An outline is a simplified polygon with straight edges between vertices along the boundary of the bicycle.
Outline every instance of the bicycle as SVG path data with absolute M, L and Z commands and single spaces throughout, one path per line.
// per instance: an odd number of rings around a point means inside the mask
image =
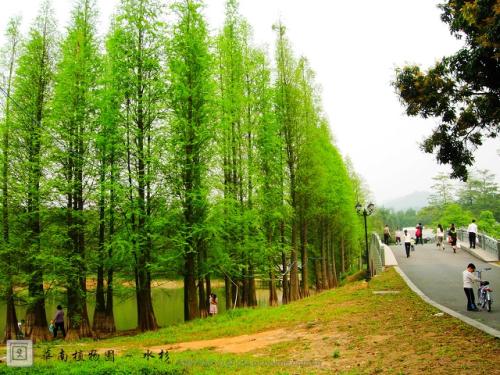
M 480 280 L 480 286 L 478 290 L 478 305 L 484 310 L 485 308 L 489 312 L 491 312 L 491 306 L 493 301 L 491 296 L 492 290 L 489 285 L 490 285 L 489 281 L 481 280 L 482 272 L 485 271 L 491 270 L 491 268 L 484 268 L 484 270 L 476 270 L 477 275 Z

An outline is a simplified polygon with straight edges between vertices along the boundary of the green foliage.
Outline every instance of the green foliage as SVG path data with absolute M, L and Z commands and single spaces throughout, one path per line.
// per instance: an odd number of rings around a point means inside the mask
M 76 366 L 74 362 L 69 362 L 57 361 L 53 359 L 49 365 L 41 363 L 41 359 L 33 367 L 25 368 L 15 368 L 3 366 L 0 370 L 0 374 L 30 374 L 51 375 L 57 373 L 62 373 L 70 375 L 86 375 L 95 374 L 118 375 L 132 374 L 155 375 L 178 375 L 190 373 L 182 366 L 171 364 L 167 364 L 160 361 L 156 358 L 157 352 L 155 358 L 148 361 L 140 357 L 141 353 L 136 354 L 139 359 L 127 357 L 119 358 L 114 362 L 101 359 L 94 361 L 87 360 L 79 362 Z
M 422 144 L 422 149 L 428 153 L 436 152 L 436 157 L 439 163 L 449 164 L 453 167 L 452 177 L 467 180 L 467 169 L 474 161 L 472 150 L 481 145 L 484 138 L 495 138 L 499 133 L 500 113 L 498 109 L 500 102 L 500 93 L 498 83 L 500 68 L 497 51 L 499 40 L 498 26 L 500 18 L 497 0 L 454 1 L 449 0 L 440 5 L 442 12 L 442 20 L 449 25 L 452 34 L 459 38 L 465 37 L 465 46 L 455 54 L 444 58 L 426 72 L 422 72 L 418 66 L 407 66 L 396 69 L 396 77 L 393 84 L 409 116 L 419 115 L 424 118 L 438 117 L 441 122 L 434 131 Z
M 203 307 L 204 291 L 212 278 L 227 278 L 226 300 L 243 306 L 256 305 L 255 291 L 256 279 L 269 282 L 271 288 L 293 276 L 295 298 L 299 298 L 298 270 L 302 268 L 303 288 L 316 281 L 325 288 L 335 286 L 337 275 L 357 270 L 363 229 L 353 207 L 366 197 L 366 189 L 348 161 L 344 161 L 335 144 L 321 102 L 313 71 L 305 57 L 295 58 L 283 24 L 277 28 L 276 61 L 272 64 L 265 50 L 254 47 L 250 25 L 239 15 L 237 1 L 227 1 L 225 25 L 215 37 L 210 34 L 202 14 L 202 0 L 180 0 L 167 7 L 157 0 L 121 0 L 103 44 L 96 36 L 96 0 L 78 0 L 63 38 L 58 38 L 48 3 L 43 4 L 41 13 L 24 42 L 12 80 L 10 108 L 1 107 L 3 136 L 8 129 L 12 143 L 2 143 L 3 170 L 12 171 L 3 190 L 12 216 L 1 223 L 10 230 L 9 247 L 3 242 L 0 276 L 7 281 L 14 270 L 19 271 L 12 281 L 17 290 L 36 282 L 39 293 L 26 296 L 28 302 L 42 302 L 44 294 L 65 291 L 72 320 L 77 319 L 85 302 L 85 278 L 98 277 L 97 298 L 104 304 L 104 277 L 109 291 L 113 292 L 113 273 L 122 281 L 135 281 L 140 329 L 156 329 L 150 291 L 152 279 L 183 277 L 188 287 L 186 319 L 197 318 L 197 309 Z M 13 250 L 21 250 L 26 262 L 22 267 L 8 256 Z
M 483 232 L 487 234 L 496 239 L 500 239 L 500 223 L 496 221 L 491 211 L 481 211 L 479 218 L 477 221 L 478 228 L 480 228 L 480 232 Z

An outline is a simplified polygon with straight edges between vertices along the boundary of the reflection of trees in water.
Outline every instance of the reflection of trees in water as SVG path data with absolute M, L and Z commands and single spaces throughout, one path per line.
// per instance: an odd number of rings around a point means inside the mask
M 183 288 L 163 288 L 159 283 L 158 287 L 152 289 L 153 299 L 153 305 L 159 325 L 163 327 L 184 322 L 183 307 Z M 122 286 L 116 286 L 114 297 L 115 317 L 117 330 L 128 330 L 137 328 L 137 311 L 134 288 Z M 52 319 L 56 311 L 56 306 L 61 303 L 65 308 L 65 294 L 61 291 L 51 291 L 46 300 L 46 305 L 47 319 Z M 213 289 L 219 300 L 219 314 L 226 312 L 225 303 L 225 297 L 224 288 L 221 287 Z M 257 289 L 257 300 L 259 306 L 267 306 L 269 297 L 269 293 L 268 289 Z M 91 291 L 88 295 L 87 304 L 90 318 L 92 321 L 95 305 L 95 292 Z M 22 303 L 17 306 L 18 316 L 24 317 L 26 310 L 26 304 Z M 3 301 L 0 305 L 0 316 L 5 316 L 5 311 L 6 307 Z M 4 330 L 5 321 L 0 319 L 0 331 Z M 279 295 L 281 299 L 281 293 Z

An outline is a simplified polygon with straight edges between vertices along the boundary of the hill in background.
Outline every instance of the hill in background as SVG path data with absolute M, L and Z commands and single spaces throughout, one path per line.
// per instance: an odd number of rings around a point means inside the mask
M 396 211 L 406 210 L 412 208 L 418 210 L 428 205 L 428 199 L 431 193 L 424 191 L 417 191 L 402 197 L 383 202 L 381 205 L 386 208 L 390 208 Z

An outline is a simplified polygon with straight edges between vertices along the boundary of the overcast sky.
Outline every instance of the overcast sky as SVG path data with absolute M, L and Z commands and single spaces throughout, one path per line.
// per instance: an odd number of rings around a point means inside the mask
M 437 123 L 433 120 L 406 117 L 390 83 L 394 76 L 394 67 L 409 63 L 417 63 L 426 68 L 442 57 L 459 49 L 462 44 L 450 35 L 446 24 L 442 23 L 437 5 L 441 1 L 425 0 L 362 0 L 356 1 L 330 0 L 240 0 L 240 12 L 253 27 L 255 44 L 267 47 L 271 56 L 275 37 L 271 27 L 279 18 L 286 26 L 289 39 L 297 56 L 305 55 L 316 73 L 316 80 L 322 90 L 322 102 L 337 144 L 343 155 L 350 156 L 356 170 L 366 181 L 377 203 L 400 197 L 415 191 L 430 190 L 433 176 L 441 171 L 449 173 L 449 168 L 437 165 L 433 156 L 421 152 L 418 145 Z M 37 12 L 40 0 L 0 0 L 0 28 L 2 32 L 0 40 L 3 44 L 3 32 L 10 16 L 19 15 L 23 16 L 23 29 L 26 31 Z M 497 153 L 500 143 L 498 139 L 489 141 L 477 151 L 476 168 L 491 170 L 500 179 L 500 158 Z M 223 24 L 225 0 L 206 0 L 205 13 L 211 29 L 215 32 Z M 106 32 L 111 14 L 119 0 L 96 0 L 101 14 L 99 29 L 102 34 Z M 67 23 L 73 0 L 52 0 L 61 31 Z

